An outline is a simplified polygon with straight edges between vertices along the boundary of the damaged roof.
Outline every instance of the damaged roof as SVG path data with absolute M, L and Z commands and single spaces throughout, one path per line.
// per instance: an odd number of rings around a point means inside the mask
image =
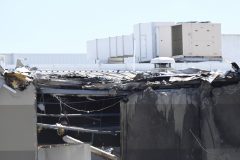
M 2 80 L 5 80 L 4 84 L 15 90 L 24 90 L 32 82 L 40 92 L 42 91 L 52 93 L 57 92 L 71 94 L 71 93 L 78 94 L 82 94 L 75 90 L 85 90 L 89 94 L 91 90 L 98 90 L 109 91 L 101 94 L 115 95 L 123 91 L 127 91 L 129 92 L 143 90 L 149 87 L 154 89 L 158 89 L 177 88 L 199 86 L 201 82 L 206 81 L 214 85 L 229 84 L 238 82 L 240 77 L 237 71 L 229 71 L 225 73 L 217 72 L 211 72 L 209 71 L 191 68 L 183 70 L 163 72 L 149 71 L 150 72 L 128 71 L 42 71 L 32 70 L 28 68 L 21 65 L 13 71 L 9 72 L 1 68 Z M 66 89 L 73 90 L 70 92 L 66 92 Z

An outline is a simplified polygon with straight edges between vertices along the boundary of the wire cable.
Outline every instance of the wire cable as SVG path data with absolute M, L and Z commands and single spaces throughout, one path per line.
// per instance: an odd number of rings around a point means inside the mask
M 67 102 L 67 104 L 80 104 L 93 102 L 97 102 L 111 100 L 122 98 L 122 96 L 118 96 L 118 97 L 109 98 L 96 100 L 94 101 L 87 101 L 73 102 Z M 44 102 L 44 104 L 60 104 L 57 102 Z
M 59 97 L 54 95 L 55 98 L 61 103 L 67 107 L 75 111 L 87 113 L 99 112 L 110 108 L 113 107 L 121 101 L 121 100 L 118 101 L 109 106 L 99 109 L 95 110 L 91 110 L 89 111 L 85 110 L 77 109 L 67 104 L 62 101 L 61 100 Z
M 192 131 L 190 128 L 189 131 L 197 142 L 202 150 L 203 150 L 207 153 L 217 156 L 219 155 L 217 153 L 208 151 L 201 143 L 199 139 L 197 137 Z

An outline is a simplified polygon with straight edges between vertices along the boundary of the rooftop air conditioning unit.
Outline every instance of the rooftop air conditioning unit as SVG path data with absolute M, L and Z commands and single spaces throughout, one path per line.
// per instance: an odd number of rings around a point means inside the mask
M 183 23 L 176 25 L 172 26 L 172 56 L 176 56 L 191 57 L 205 58 L 208 57 L 220 57 L 220 59 L 222 55 L 221 50 L 221 25 L 216 23 Z

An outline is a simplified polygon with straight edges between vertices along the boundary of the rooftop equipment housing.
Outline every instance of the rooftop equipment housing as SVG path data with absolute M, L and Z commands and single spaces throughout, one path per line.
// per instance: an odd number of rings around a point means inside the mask
M 150 23 L 143 23 L 135 24 L 134 27 L 134 50 L 135 54 L 136 62 L 149 62 L 152 61 L 150 60 L 159 56 L 166 57 L 171 56 L 171 26 L 175 24 L 174 22 L 152 22 Z
M 171 69 L 173 63 L 175 63 L 175 60 L 173 58 L 167 57 L 158 57 L 153 59 L 152 58 L 151 63 L 154 64 L 154 70 L 156 71 L 165 72 L 172 69 L 172 67 Z
M 207 61 L 212 59 L 210 58 L 220 58 L 222 57 L 221 48 L 221 24 L 215 23 L 203 22 L 205 23 L 190 22 L 186 22 L 188 23 L 183 23 L 175 25 L 172 26 L 172 55 L 174 56 L 178 56 L 194 58 L 195 57 L 199 59 L 208 57 Z

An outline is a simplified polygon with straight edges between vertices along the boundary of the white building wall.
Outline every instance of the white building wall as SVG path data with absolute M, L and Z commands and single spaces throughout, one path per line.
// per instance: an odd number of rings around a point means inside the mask
M 117 38 L 115 37 L 109 37 L 109 41 L 110 51 L 110 57 L 117 57 L 118 48 L 117 47 Z
M 88 56 L 92 61 L 96 62 L 96 60 L 101 63 L 107 63 L 109 57 L 127 57 L 136 55 L 136 62 L 142 62 L 149 61 L 153 58 L 160 56 L 171 56 L 172 49 L 171 42 L 171 26 L 174 25 L 174 22 L 152 22 L 150 23 L 141 23 L 134 25 L 133 34 L 106 38 L 93 40 L 87 42 L 87 50 Z
M 117 57 L 122 57 L 124 54 L 124 47 L 123 36 L 117 36 L 116 38 L 117 44 L 116 48 L 117 47 L 116 51 L 117 49 L 117 55 L 116 53 Z
M 221 49 L 221 26 L 220 24 L 210 23 L 183 23 L 182 26 L 182 31 L 183 51 L 183 55 L 188 56 L 222 56 Z
M 172 45 L 171 28 L 171 24 L 164 26 L 158 26 L 156 29 L 156 45 L 157 55 L 155 56 L 164 57 L 172 57 Z M 172 25 L 174 24 L 173 22 Z
M 37 120 L 36 113 L 36 97 L 35 88 L 32 84 L 23 91 L 17 91 L 17 93 L 13 93 L 5 88 L 0 88 L 0 127 L 1 125 L 0 134 L 0 160 L 36 160 L 37 154 L 37 129 L 36 124 Z
M 5 61 L 1 63 L 5 65 L 14 64 L 13 54 L 0 54 L 1 57 L 5 57 L 3 58 L 4 60 Z M 4 66 L 3 65 L 3 67 L 4 67 Z
M 118 57 L 120 57 L 133 56 L 134 48 L 134 41 L 132 33 L 131 35 L 125 35 L 113 37 L 104 38 L 100 39 L 92 40 L 87 42 L 87 49 L 88 59 L 95 63 L 108 63 L 109 58 Z
M 109 56 L 110 58 L 109 45 L 109 38 L 105 38 L 101 39 L 97 39 L 97 49 L 96 47 L 98 55 L 98 61 L 99 59 L 101 63 L 107 63 L 108 61 Z
M 222 54 L 224 55 L 222 55 L 224 60 L 229 61 L 240 62 L 240 34 L 223 34 L 222 37 Z
M 87 63 L 86 58 L 86 54 L 14 54 L 14 63 L 16 63 L 17 59 L 21 59 L 21 60 L 25 61 L 26 64 L 76 64 Z
M 126 35 L 123 36 L 124 44 L 124 55 L 125 57 L 129 56 L 133 56 L 134 54 L 134 35 L 132 34 L 130 35 L 124 36 Z
M 51 146 L 43 148 L 39 148 L 38 153 L 38 160 L 91 160 L 91 152 L 89 144 L 79 144 L 75 145 L 59 145 Z
M 40 72 L 40 70 L 45 71 L 49 71 L 47 72 L 52 73 L 52 71 L 64 71 L 62 72 L 67 73 L 70 71 L 78 71 L 76 72 L 84 71 L 88 71 L 92 70 L 97 71 L 116 71 L 114 72 L 121 71 L 152 71 L 154 68 L 154 64 L 148 63 L 135 63 L 137 64 L 132 63 L 129 63 L 125 64 L 92 64 L 72 65 L 61 65 L 55 66 L 45 65 L 47 66 L 42 65 L 39 67 L 39 71 L 37 72 Z M 206 70 L 215 71 L 219 70 L 224 72 L 230 70 L 231 68 L 231 64 L 224 62 L 215 62 L 211 61 L 213 62 L 208 62 L 188 63 L 174 63 L 172 67 L 177 70 L 187 69 L 188 68 L 192 68 L 190 67 Z
M 91 62 L 87 60 L 87 54 L 0 54 L 0 57 L 3 57 L 5 66 L 11 65 L 15 67 L 17 59 L 20 59 L 23 63 L 23 64 L 31 66 L 31 67 L 36 66 L 36 67 L 40 65 L 49 65 L 68 64 L 74 65 L 79 64 L 87 64 Z
M 23 63 L 28 65 L 32 67 L 35 66 L 39 68 L 48 69 L 55 69 L 60 68 L 64 70 L 64 68 L 68 69 L 73 68 L 77 69 L 77 67 L 83 68 L 87 69 L 87 67 L 94 69 L 96 69 L 90 65 L 83 65 L 86 64 L 95 64 L 96 52 L 96 40 L 95 40 L 88 44 L 89 55 L 85 54 L 0 54 L 0 57 L 6 62 L 1 62 L 2 66 L 4 64 L 8 68 L 15 68 L 16 60 L 19 59 L 23 60 Z M 240 35 L 230 34 L 222 34 L 222 55 L 224 60 L 233 61 L 240 63 Z M 117 37 L 112 37 L 105 39 L 109 44 L 107 48 L 111 48 L 107 51 L 110 51 L 110 57 L 117 57 L 117 52 L 120 56 L 118 48 L 122 48 L 117 45 Z M 133 35 L 123 36 L 124 40 L 124 55 L 132 55 L 133 51 Z M 128 58 L 124 58 L 124 63 L 134 63 L 134 57 L 130 57 Z M 88 60 L 91 55 L 92 57 L 92 61 Z M 106 61 L 108 60 L 108 56 L 106 56 Z M 159 56 L 163 57 L 163 54 Z M 90 55 L 89 53 L 94 53 Z M 107 47 L 107 43 L 106 44 Z
M 170 55 L 168 54 L 172 52 L 170 46 L 172 45 L 166 42 L 171 42 L 171 31 L 170 27 L 175 23 L 171 22 L 153 22 L 151 23 L 141 23 L 134 25 L 134 35 L 135 43 L 134 50 L 137 62 L 144 62 L 149 61 L 154 58 L 158 56 L 165 55 Z M 162 49 L 160 48 L 163 47 Z
M 134 25 L 134 32 L 135 48 L 134 46 L 135 57 L 137 62 L 148 61 L 153 57 L 153 24 L 151 23 L 142 23 Z
M 86 44 L 87 48 L 87 57 L 88 61 L 90 61 L 92 63 L 96 63 L 96 60 L 100 58 L 98 58 L 97 47 L 97 40 L 91 40 L 86 42 L 88 43 Z

